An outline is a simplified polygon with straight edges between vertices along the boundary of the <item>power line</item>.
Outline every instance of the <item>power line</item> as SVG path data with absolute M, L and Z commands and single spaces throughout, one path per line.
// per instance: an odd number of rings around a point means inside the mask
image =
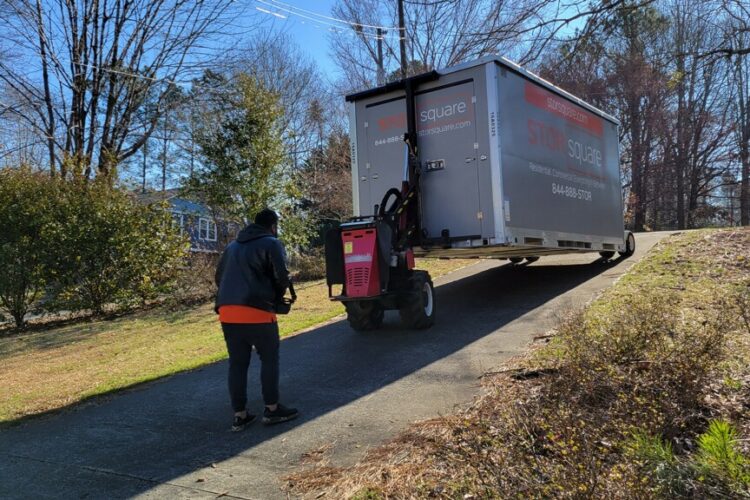
M 378 35 L 374 33 L 368 33 L 362 28 L 378 28 L 377 26 L 358 23 L 335 18 L 330 18 L 327 16 L 319 17 L 315 17 L 284 7 L 275 4 L 264 0 L 254 0 L 261 4 L 301 18 L 333 28 L 331 31 L 339 33 L 349 33 L 342 24 L 353 28 L 359 34 L 366 37 L 376 39 L 382 39 L 385 37 L 399 39 L 398 35 Z M 261 10 L 260 11 L 280 18 L 281 15 L 272 11 Z M 397 31 L 397 28 L 387 27 L 379 27 L 385 30 Z M 324 19 L 334 19 L 335 23 Z
M 276 0 L 270 0 L 266 1 L 262 0 L 255 0 L 265 4 L 275 6 L 281 10 L 305 12 L 304 13 L 324 19 L 357 27 L 388 30 L 398 30 L 398 27 L 394 26 L 382 26 L 365 24 L 329 16 L 312 11 Z
M 94 65 L 87 63 L 79 62 L 75 62 L 72 64 L 88 67 L 92 69 L 97 69 L 100 71 L 127 76 L 144 79 L 153 82 L 166 82 L 175 85 L 179 86 L 180 84 L 175 81 L 165 78 L 152 77 L 145 75 L 137 73 L 133 73 Z
M 368 33 L 364 31 L 360 31 L 350 30 L 339 27 L 331 27 L 327 28 L 314 24 L 318 21 L 307 22 L 302 19 L 301 24 L 307 24 L 315 28 L 338 34 L 348 35 L 354 37 L 362 37 L 375 40 L 381 40 L 390 39 L 394 41 L 394 42 L 399 39 L 398 35 L 390 35 L 384 32 L 381 35 Z

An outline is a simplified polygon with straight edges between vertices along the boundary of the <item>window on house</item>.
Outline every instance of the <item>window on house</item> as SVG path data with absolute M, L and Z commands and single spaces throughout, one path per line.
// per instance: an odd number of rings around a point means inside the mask
M 199 239 L 209 241 L 217 241 L 217 228 L 216 223 L 212 221 L 204 218 L 199 218 Z
M 175 228 L 179 228 L 179 232 L 181 235 L 184 234 L 184 214 L 177 212 L 172 212 L 172 216 L 173 224 Z

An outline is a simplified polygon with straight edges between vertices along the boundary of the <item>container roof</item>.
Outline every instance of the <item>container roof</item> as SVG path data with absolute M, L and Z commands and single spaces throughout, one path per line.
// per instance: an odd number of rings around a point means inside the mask
M 601 117 L 620 126 L 619 120 L 613 116 L 588 103 L 537 75 L 523 68 L 516 63 L 504 57 L 497 55 L 490 55 L 443 69 L 437 70 L 437 74 L 444 75 L 453 73 L 492 62 L 500 65 L 527 78 Z M 347 95 L 346 101 L 356 101 L 368 97 L 394 91 L 403 88 L 404 79 L 383 86 Z M 427 80 L 433 79 L 434 71 L 409 78 L 418 80 L 428 76 Z

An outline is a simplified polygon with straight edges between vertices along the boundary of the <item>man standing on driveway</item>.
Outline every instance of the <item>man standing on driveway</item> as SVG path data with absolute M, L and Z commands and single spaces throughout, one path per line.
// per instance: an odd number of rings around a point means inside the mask
M 278 239 L 278 216 L 273 210 L 266 208 L 256 215 L 254 222 L 243 229 L 235 240 L 228 245 L 221 258 L 215 276 L 218 289 L 215 309 L 218 313 L 229 355 L 229 367 L 228 382 L 231 401 L 234 412 L 232 431 L 240 431 L 257 417 L 247 411 L 247 376 L 253 345 L 261 359 L 261 383 L 265 409 L 263 415 L 263 424 L 273 424 L 287 421 L 297 417 L 298 411 L 293 408 L 288 408 L 279 403 L 279 332 L 274 308 L 281 300 L 290 284 L 284 247 Z

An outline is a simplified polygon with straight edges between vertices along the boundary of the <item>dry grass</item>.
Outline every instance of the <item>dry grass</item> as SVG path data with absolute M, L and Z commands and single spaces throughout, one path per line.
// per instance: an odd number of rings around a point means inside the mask
M 98 320 L 0 339 L 0 425 L 23 417 L 61 408 L 95 396 L 205 365 L 226 358 L 226 350 L 218 321 L 209 303 L 198 307 L 140 312 L 108 321 Z M 283 337 L 329 320 L 344 312 L 341 304 L 329 301 L 324 281 L 298 285 L 299 298 L 290 315 L 280 317 L 279 326 Z M 428 269 L 434 277 L 468 265 L 470 261 L 420 261 L 420 268 Z
M 663 242 L 591 306 L 563 320 L 550 341 L 534 346 L 530 353 L 507 364 L 507 371 L 484 377 L 485 390 L 472 406 L 452 416 L 416 424 L 395 440 L 369 453 L 364 460 L 350 468 L 310 467 L 288 478 L 291 494 L 314 498 L 480 498 L 620 498 L 733 497 L 750 495 L 750 461 L 747 447 L 750 428 L 750 330 L 743 316 L 750 308 L 750 230 L 688 232 Z

